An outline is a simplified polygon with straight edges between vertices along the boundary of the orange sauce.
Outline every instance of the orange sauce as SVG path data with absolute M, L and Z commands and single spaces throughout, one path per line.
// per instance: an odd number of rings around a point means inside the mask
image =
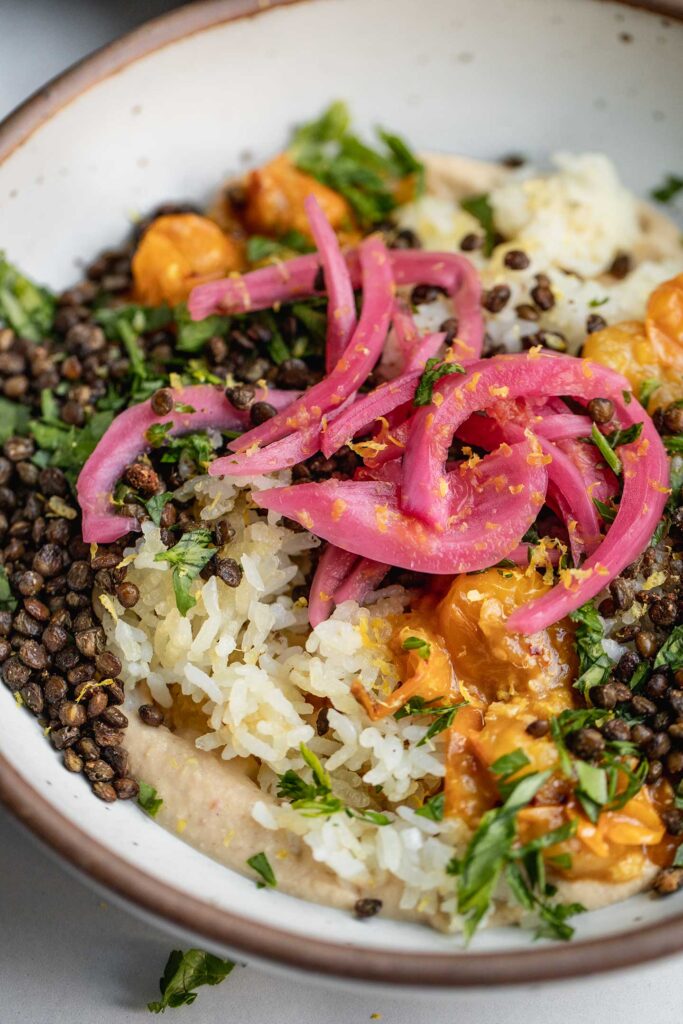
M 501 802 L 491 765 L 503 755 L 521 748 L 530 762 L 520 773 L 555 769 L 558 751 L 549 735 L 533 736 L 526 729 L 534 720 L 545 720 L 577 705 L 573 683 L 577 673 L 573 625 L 568 619 L 530 637 L 507 632 L 504 621 L 514 609 L 542 593 L 551 583 L 535 572 L 492 569 L 482 573 L 458 576 L 446 590 L 442 583 L 418 602 L 414 610 L 392 619 L 388 650 L 401 682 L 384 700 L 378 700 L 357 683 L 353 692 L 374 720 L 394 713 L 412 698 L 419 697 L 437 706 L 467 700 L 469 704 L 458 711 L 446 736 L 445 813 L 475 827 L 484 813 Z M 531 805 L 518 814 L 519 835 L 524 842 L 574 819 L 576 834 L 546 851 L 546 857 L 570 853 L 571 868 L 553 868 L 566 878 L 626 882 L 640 876 L 647 863 L 669 864 L 677 842 L 666 835 L 659 811 L 672 801 L 668 782 L 641 789 L 622 809 L 603 812 L 595 825 L 590 822 L 575 799 L 571 782 L 556 772 L 542 788 Z M 429 645 L 428 657 L 402 647 L 407 637 L 417 637 Z

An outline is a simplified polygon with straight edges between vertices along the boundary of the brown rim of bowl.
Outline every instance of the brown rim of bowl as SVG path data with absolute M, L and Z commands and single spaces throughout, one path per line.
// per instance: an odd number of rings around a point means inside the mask
M 664 922 L 594 940 L 508 952 L 485 953 L 419 954 L 319 941 L 254 922 L 231 912 L 220 910 L 167 884 L 128 863 L 75 826 L 37 792 L 0 753 L 0 800 L 29 830 L 71 865 L 117 896 L 169 924 L 197 936 L 213 946 L 236 950 L 248 957 L 345 979 L 419 988 L 453 988 L 538 982 L 591 974 L 635 965 L 683 950 L 683 912 Z M 276 7 L 304 2 L 300 0 L 206 0 L 176 10 L 149 22 L 80 61 L 30 97 L 0 125 L 0 163 L 7 159 L 32 133 L 82 92 L 137 60 L 185 37 L 243 17 L 256 17 Z M 630 4 L 666 16 L 683 17 L 683 0 Z

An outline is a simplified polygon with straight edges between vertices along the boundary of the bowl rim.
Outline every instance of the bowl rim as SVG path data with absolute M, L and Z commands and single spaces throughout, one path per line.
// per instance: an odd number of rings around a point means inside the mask
M 126 861 L 79 828 L 39 793 L 0 752 L 0 802 L 35 836 L 70 865 L 130 905 L 169 925 L 190 933 L 215 948 L 227 948 L 258 960 L 278 964 L 294 970 L 397 987 L 444 989 L 499 986 L 564 979 L 632 966 L 683 950 L 683 911 L 665 921 L 599 938 L 567 944 L 498 952 L 414 953 L 312 939 L 254 921 L 235 912 L 219 909 L 166 883 Z M 153 19 L 85 57 L 36 91 L 0 124 L 0 164 L 12 156 L 34 132 L 85 91 L 141 59 L 188 36 L 245 18 L 254 18 L 273 9 L 314 0 L 200 0 Z M 683 0 L 658 0 L 648 3 L 635 0 L 616 0 L 661 16 L 683 18 Z

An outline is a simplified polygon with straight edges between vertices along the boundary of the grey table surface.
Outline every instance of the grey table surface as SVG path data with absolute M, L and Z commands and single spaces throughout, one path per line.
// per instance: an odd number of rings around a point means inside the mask
M 128 1024 L 150 1018 L 144 1005 L 156 995 L 157 982 L 174 939 L 115 906 L 68 873 L 0 810 L 0 1024 L 52 1024 L 72 1020 L 84 1024 Z M 683 1000 L 683 959 L 678 957 L 631 972 L 558 985 L 435 997 L 342 989 L 327 983 L 282 976 L 251 967 L 239 967 L 221 987 L 201 991 L 195 1005 L 172 1012 L 188 1024 L 356 1024 L 379 1019 L 384 1024 L 475 1022 L 479 1024 L 560 1024 L 609 1018 L 624 1024 L 679 1024 Z M 43 82 L 82 55 L 137 24 L 176 5 L 165 0 L 0 0 L 0 118 Z

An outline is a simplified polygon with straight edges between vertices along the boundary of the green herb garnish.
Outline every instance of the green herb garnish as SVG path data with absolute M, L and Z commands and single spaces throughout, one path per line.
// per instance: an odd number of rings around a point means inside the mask
M 260 852 L 247 859 L 246 863 L 261 877 L 262 881 L 256 884 L 258 888 L 271 887 L 277 887 L 277 881 L 272 867 L 265 853 Z
M 196 988 L 206 985 L 216 985 L 222 982 L 231 972 L 236 965 L 231 961 L 222 959 L 197 949 L 191 949 L 185 952 L 176 949 L 170 954 L 159 983 L 161 999 L 148 1003 L 149 1012 L 162 1013 L 168 1008 L 175 1008 L 185 1005 L 191 1005 L 197 997 Z
M 542 923 L 554 937 L 565 939 L 571 937 L 572 929 L 566 925 L 566 919 L 581 909 L 578 905 L 555 905 L 550 902 L 554 891 L 546 882 L 541 853 L 538 844 L 516 847 L 517 833 L 517 813 L 530 802 L 541 787 L 552 775 L 551 771 L 527 774 L 511 790 L 504 804 L 487 812 L 481 819 L 462 859 L 451 863 L 451 873 L 457 874 L 457 889 L 458 911 L 465 916 L 464 929 L 465 939 L 469 941 L 489 909 L 497 886 L 504 872 L 514 898 L 527 910 L 536 910 Z M 569 826 L 549 838 L 555 843 L 570 834 Z
M 415 636 L 409 636 L 402 642 L 402 648 L 407 651 L 414 650 L 418 653 L 418 656 L 424 660 L 428 660 L 431 653 L 431 646 L 425 639 Z
M 26 434 L 30 417 L 30 412 L 28 408 L 18 403 L 0 397 L 0 444 L 4 443 L 8 438 L 18 435 L 22 435 Z
M 618 510 L 619 509 L 612 504 L 608 504 L 601 501 L 599 499 L 593 498 L 593 504 L 605 523 L 612 523 L 616 517 Z
M 13 597 L 11 588 L 4 565 L 0 565 L 0 610 L 5 611 L 14 611 L 17 606 L 17 600 Z
M 596 424 L 593 424 L 591 430 L 591 438 L 593 442 L 599 450 L 604 460 L 616 475 L 620 475 L 622 471 L 622 467 L 620 459 L 615 453 L 606 436 L 601 433 Z
M 415 813 L 419 816 L 424 817 L 435 822 L 440 822 L 443 820 L 445 808 L 445 793 L 442 791 L 429 798 Z
M 4 254 L 0 251 L 0 322 L 13 329 L 19 337 L 37 343 L 41 341 L 50 333 L 54 319 L 55 303 L 54 298 L 48 290 L 35 284 L 27 278 L 5 259 Z
M 296 166 L 343 196 L 347 200 L 362 226 L 370 227 L 383 221 L 397 205 L 393 188 L 409 174 L 415 174 L 418 193 L 424 181 L 423 165 L 412 153 L 404 141 L 397 136 L 378 129 L 378 134 L 384 150 L 373 149 L 350 131 L 350 117 L 346 104 L 336 101 L 319 118 L 302 126 L 295 132 L 289 151 Z
M 487 258 L 491 255 L 495 246 L 496 234 L 493 211 L 488 194 L 482 194 L 462 199 L 459 205 L 478 220 L 484 231 L 484 240 L 483 253 Z
M 428 406 L 432 401 L 434 385 L 445 376 L 457 373 L 463 375 L 466 371 L 462 365 L 456 362 L 444 362 L 435 356 L 427 360 L 424 370 L 418 382 L 413 401 L 414 406 Z
M 47 454 L 45 463 L 59 468 L 64 471 L 68 481 L 74 491 L 77 477 L 84 464 L 113 420 L 115 412 L 111 409 L 95 412 L 83 427 L 68 426 L 59 418 L 57 404 L 51 392 L 45 389 L 41 393 L 41 405 L 42 419 L 28 422 L 28 429 L 40 449 Z
M 139 792 L 137 800 L 140 807 L 152 818 L 156 817 L 163 803 L 163 799 L 159 797 L 155 788 L 149 784 L 143 781 L 139 781 Z
M 361 810 L 347 807 L 341 799 L 333 795 L 330 778 L 319 759 L 303 742 L 300 746 L 300 752 L 312 774 L 312 781 L 308 782 L 292 769 L 287 770 L 279 779 L 277 793 L 278 798 L 288 800 L 293 808 L 300 811 L 307 817 L 327 817 L 343 811 L 350 817 L 356 817 L 376 825 L 383 826 L 389 824 L 390 820 L 386 815 L 370 810 Z
M 653 378 L 648 378 L 641 383 L 638 397 L 640 404 L 647 407 L 650 399 L 654 393 L 661 385 L 661 381 Z
M 664 204 L 669 203 L 683 190 L 683 177 L 672 174 L 668 174 L 661 185 L 651 191 L 651 197 L 657 201 Z
M 300 232 L 292 230 L 275 239 L 259 235 L 253 235 L 248 238 L 246 249 L 247 260 L 251 263 L 260 263 L 266 260 L 281 260 L 290 258 L 293 253 L 305 254 L 314 250 L 311 240 Z
M 577 626 L 575 643 L 579 660 L 579 675 L 573 686 L 586 696 L 590 689 L 605 682 L 609 675 L 613 664 L 603 647 L 604 627 L 603 621 L 596 608 L 595 603 L 591 600 L 572 612 L 570 617 Z
M 667 436 L 662 438 L 665 447 L 670 454 L 678 454 L 683 453 L 683 435 L 677 435 L 675 436 Z
M 658 652 L 653 665 L 654 669 L 665 667 L 669 668 L 673 672 L 680 670 L 683 666 L 683 625 L 679 625 L 674 628 L 669 636 Z
M 161 459 L 161 463 L 176 463 L 189 459 L 199 468 L 204 470 L 215 457 L 215 449 L 207 433 L 203 431 L 198 431 L 182 435 L 165 438 L 165 446 Z M 168 425 L 162 423 L 162 428 Z
M 430 740 L 451 726 L 459 709 L 467 705 L 467 700 L 455 704 L 443 706 L 435 706 L 435 701 L 442 699 L 438 697 L 426 702 L 422 697 L 413 697 L 400 709 L 393 715 L 397 720 L 410 715 L 434 715 L 434 720 L 421 740 L 417 743 L 418 747 L 424 745 Z
M 607 296 L 600 299 L 594 298 L 588 302 L 588 306 L 592 308 L 598 308 L 604 305 L 610 300 Z
M 173 567 L 173 586 L 178 610 L 184 617 L 190 609 L 196 605 L 196 600 L 190 592 L 190 586 L 217 550 L 212 543 L 212 534 L 207 528 L 201 528 L 184 534 L 174 547 L 155 555 L 155 561 L 168 561 Z
M 166 505 L 173 497 L 172 492 L 166 492 L 154 495 L 149 499 L 143 502 L 148 514 L 155 526 L 160 526 L 161 517 L 163 510 Z

